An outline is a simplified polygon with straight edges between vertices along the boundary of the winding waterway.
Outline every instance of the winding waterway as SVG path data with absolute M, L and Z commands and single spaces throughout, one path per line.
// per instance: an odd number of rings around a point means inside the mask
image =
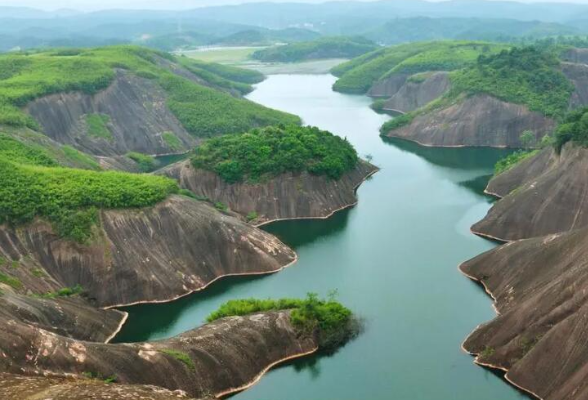
M 233 397 L 240 400 L 475 400 L 505 400 L 526 398 L 496 375 L 473 364 L 473 358 L 461 350 L 461 342 L 478 324 L 494 317 L 490 299 L 481 289 L 458 272 L 459 263 L 493 247 L 493 243 L 472 235 L 468 228 L 486 213 L 492 201 L 481 192 L 496 160 L 506 153 L 501 149 L 443 149 L 423 148 L 408 142 L 384 141 L 378 134 L 378 127 L 388 118 L 371 111 L 367 97 L 343 95 L 330 91 L 335 78 L 329 75 L 275 75 L 260 84 L 248 98 L 262 104 L 300 115 L 306 124 L 314 125 L 348 138 L 361 155 L 371 154 L 380 171 L 359 188 L 359 205 L 327 220 L 285 221 L 264 227 L 298 251 L 299 262 L 280 273 L 263 277 L 224 279 L 203 292 L 167 304 L 135 306 L 127 309 L 130 319 L 116 341 L 135 341 L 170 337 L 200 325 L 208 314 L 228 299 L 250 297 L 299 297 L 310 291 L 326 294 L 330 289 L 337 289 L 341 301 L 366 320 L 366 330 L 362 335 L 333 355 L 301 360 L 272 370 L 254 387 Z

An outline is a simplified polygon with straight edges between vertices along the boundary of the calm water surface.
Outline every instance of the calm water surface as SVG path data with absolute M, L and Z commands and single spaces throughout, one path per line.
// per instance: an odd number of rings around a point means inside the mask
M 478 324 L 494 317 L 490 299 L 474 284 L 457 271 L 459 263 L 493 247 L 493 243 L 472 235 L 468 227 L 486 213 L 490 205 L 482 190 L 496 160 L 504 155 L 504 151 L 488 149 L 427 149 L 403 141 L 384 141 L 378 134 L 378 127 L 388 118 L 370 111 L 368 97 L 336 94 L 330 88 L 335 79 L 328 75 L 278 75 L 265 80 L 249 97 L 256 102 L 300 115 L 306 124 L 314 125 L 348 138 L 362 155 L 371 154 L 381 171 L 360 187 L 359 205 L 325 220 L 281 222 L 265 227 L 295 249 L 300 257 L 296 264 L 280 273 L 264 277 L 227 279 L 198 294 L 167 304 L 129 307 L 130 319 L 117 341 L 135 341 L 170 337 L 200 325 L 208 314 L 229 298 L 303 296 L 310 291 L 326 294 L 330 289 L 337 289 L 341 301 L 366 320 L 366 332 L 332 356 L 310 358 L 271 370 L 254 388 L 233 397 L 239 400 L 504 400 L 525 398 L 494 374 L 473 364 L 473 359 L 460 349 L 461 342 Z

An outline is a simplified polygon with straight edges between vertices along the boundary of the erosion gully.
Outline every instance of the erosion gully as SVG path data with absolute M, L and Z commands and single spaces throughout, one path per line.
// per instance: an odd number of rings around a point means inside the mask
M 300 261 L 280 273 L 261 277 L 224 279 L 204 291 L 167 304 L 143 305 L 126 308 L 131 316 L 116 342 L 151 340 L 173 336 L 202 324 L 207 315 L 229 299 L 252 297 L 263 298 L 300 297 L 311 291 L 323 295 L 336 288 L 339 299 L 365 320 L 365 332 L 333 355 L 312 356 L 273 369 L 251 389 L 234 396 L 237 400 L 295 400 L 310 399 L 333 400 L 388 400 L 392 399 L 413 400 L 505 400 L 526 398 L 494 373 L 473 364 L 473 358 L 461 351 L 461 343 L 477 325 L 494 317 L 490 298 L 476 285 L 457 271 L 459 263 L 493 247 L 494 243 L 471 234 L 469 226 L 484 216 L 493 201 L 482 193 L 496 160 L 507 154 L 506 150 L 482 148 L 427 148 L 403 141 L 383 140 L 377 130 L 388 117 L 376 114 L 369 107 L 370 99 L 364 96 L 341 95 L 330 90 L 336 78 L 326 75 L 272 75 L 248 96 L 253 101 L 301 116 L 305 124 L 317 126 L 347 138 L 364 158 L 368 153 L 381 170 L 358 189 L 359 204 L 326 220 L 281 221 L 263 227 L 297 250 Z

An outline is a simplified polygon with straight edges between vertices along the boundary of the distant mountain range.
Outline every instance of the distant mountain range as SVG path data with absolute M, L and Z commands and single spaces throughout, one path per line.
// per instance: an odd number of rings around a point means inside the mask
M 417 0 L 393 0 L 374 2 L 330 2 L 318 4 L 290 3 L 251 3 L 239 5 L 207 7 L 183 11 L 165 10 L 107 10 L 87 13 L 66 9 L 51 12 L 21 7 L 0 7 L 0 51 L 54 46 L 91 46 L 116 43 L 137 43 L 168 50 L 176 48 L 212 44 L 269 44 L 277 42 L 293 42 L 312 39 L 320 35 L 361 35 L 382 44 L 390 44 L 421 40 L 462 38 L 469 39 L 507 40 L 513 37 L 542 37 L 558 35 L 583 35 L 588 33 L 588 4 L 525 3 L 490 1 L 458 0 L 436 3 Z

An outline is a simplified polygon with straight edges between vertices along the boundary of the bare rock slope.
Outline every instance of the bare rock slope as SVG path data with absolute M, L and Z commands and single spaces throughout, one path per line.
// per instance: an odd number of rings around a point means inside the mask
M 197 195 L 205 197 L 215 202 L 221 202 L 228 206 L 231 210 L 245 216 L 252 212 L 257 214 L 256 223 L 262 223 L 274 220 L 312 218 L 325 218 L 337 211 L 355 205 L 357 201 L 355 190 L 365 179 L 377 171 L 376 167 L 366 162 L 360 161 L 355 169 L 345 174 L 339 180 L 332 180 L 325 176 L 318 176 L 307 173 L 296 174 L 292 173 L 286 173 L 259 184 L 239 183 L 231 184 L 226 182 L 214 172 L 194 169 L 188 160 L 171 166 L 161 171 L 164 175 L 178 180 L 181 186 L 192 191 Z
M 57 335 L 49 331 L 18 322 L 0 324 L 0 370 L 13 374 L 65 376 L 82 376 L 89 373 L 98 377 L 115 377 L 117 383 L 126 384 L 155 385 L 172 391 L 181 390 L 193 397 L 217 397 L 241 390 L 256 382 L 261 375 L 274 364 L 315 352 L 318 347 L 314 334 L 301 335 L 291 324 L 288 310 L 221 319 L 173 338 L 149 343 L 123 344 L 106 344 L 91 342 L 83 342 Z
M 417 109 L 424 106 L 434 100 L 440 97 L 450 89 L 451 85 L 447 72 L 433 72 L 421 82 L 415 82 L 408 79 L 399 90 L 388 99 L 384 105 L 383 109 L 387 111 L 392 111 L 402 113 L 406 113 Z
M 468 97 L 445 108 L 440 109 L 415 117 L 410 124 L 388 132 L 385 136 L 396 137 L 413 141 L 423 145 L 447 147 L 470 146 L 509 147 L 522 147 L 520 140 L 521 133 L 526 130 L 533 130 L 538 140 L 551 131 L 555 125 L 554 121 L 536 112 L 532 112 L 525 106 L 504 102 L 490 96 L 481 94 Z
M 113 83 L 106 89 L 94 95 L 87 95 L 79 92 L 54 94 L 34 100 L 26 107 L 26 111 L 37 120 L 46 134 L 57 142 L 71 145 L 82 151 L 95 155 L 104 156 L 124 155 L 128 152 L 133 151 L 149 154 L 165 154 L 189 150 L 196 142 L 167 107 L 165 94 L 161 88 L 151 80 L 139 77 L 125 71 L 119 70 Z M 109 116 L 105 124 L 112 137 L 108 138 L 90 135 L 87 117 L 93 114 Z M 162 135 L 167 132 L 172 132 L 179 141 L 181 147 L 170 148 Z
M 495 305 L 499 315 L 492 321 L 477 328 L 463 344 L 466 350 L 478 356 L 476 360 L 480 364 L 507 370 L 506 379 L 545 400 L 579 400 L 588 399 L 588 275 L 588 230 L 584 228 L 570 232 L 508 243 L 481 255 L 461 265 L 461 270 L 470 277 L 482 283 L 495 300 Z
M 588 225 L 588 165 L 588 150 L 569 143 L 564 146 L 559 155 L 549 148 L 491 180 L 487 190 L 505 196 L 491 208 L 486 217 L 472 227 L 472 232 L 506 241 L 546 235 L 580 228 Z
M 101 212 L 101 228 L 95 240 L 89 245 L 81 245 L 59 238 L 47 223 L 39 222 L 17 229 L 6 227 L 0 228 L 0 251 L 14 260 L 37 259 L 40 268 L 63 287 L 82 286 L 97 305 L 107 307 L 144 302 L 168 301 L 201 289 L 220 277 L 231 275 L 259 274 L 276 272 L 295 261 L 296 254 L 276 238 L 233 217 L 220 213 L 208 204 L 181 196 L 174 196 L 154 207 L 137 210 L 114 210 Z

